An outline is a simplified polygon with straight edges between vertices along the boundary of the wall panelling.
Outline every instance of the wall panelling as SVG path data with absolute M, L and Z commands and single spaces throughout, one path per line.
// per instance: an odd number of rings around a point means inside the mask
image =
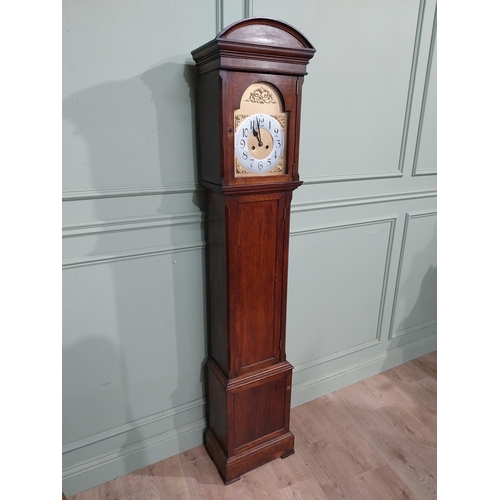
M 262 0 L 172 1 L 111 0 L 106 2 L 66 0 L 63 5 L 63 439 L 63 489 L 68 496 L 201 444 L 205 427 L 204 366 L 207 357 L 206 278 L 204 217 L 205 193 L 198 183 L 195 108 L 196 77 L 190 50 L 213 38 L 217 31 L 244 16 L 278 17 L 303 32 L 317 49 L 304 85 L 299 171 L 304 183 L 294 194 L 291 217 L 287 334 L 288 359 L 294 365 L 292 405 L 297 405 L 431 351 L 436 348 L 436 109 L 436 5 L 433 0 L 325 1 L 276 0 L 271 3 Z

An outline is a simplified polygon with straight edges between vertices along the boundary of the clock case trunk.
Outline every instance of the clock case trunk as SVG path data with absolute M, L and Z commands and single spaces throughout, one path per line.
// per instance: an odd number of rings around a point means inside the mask
M 289 428 L 292 368 L 285 353 L 289 230 L 292 193 L 301 183 L 298 172 L 298 154 L 302 84 L 306 66 L 315 50 L 302 34 L 282 21 L 263 18 L 249 18 L 229 26 L 212 41 L 192 53 L 198 69 L 197 104 L 199 158 L 201 166 L 201 183 L 208 191 L 207 221 L 209 276 L 209 306 L 208 417 L 205 445 L 226 484 L 239 479 L 240 475 L 279 457 L 284 457 L 294 453 L 294 437 Z M 234 170 L 234 111 L 240 107 L 241 96 L 247 87 L 256 82 L 268 83 L 276 89 L 288 118 L 285 173 L 277 175 L 237 177 Z

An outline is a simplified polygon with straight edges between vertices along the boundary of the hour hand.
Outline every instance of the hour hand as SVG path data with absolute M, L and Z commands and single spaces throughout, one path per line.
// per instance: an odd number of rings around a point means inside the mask
M 256 137 L 258 137 L 258 145 L 259 147 L 263 146 L 262 140 L 261 139 L 260 128 L 259 121 L 257 121 L 258 130 L 258 134 L 256 134 Z M 255 134 L 255 129 L 254 132 Z
M 260 138 L 260 129 L 259 127 L 259 132 L 256 131 L 254 126 L 252 125 L 253 134 L 258 140 L 258 145 L 260 148 L 263 144 Z

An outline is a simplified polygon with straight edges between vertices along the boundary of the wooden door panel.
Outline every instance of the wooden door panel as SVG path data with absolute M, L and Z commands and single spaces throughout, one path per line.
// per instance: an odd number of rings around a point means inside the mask
M 287 402 L 287 384 L 290 377 L 289 373 L 285 373 L 249 387 L 244 387 L 232 395 L 232 402 L 234 422 L 233 433 L 233 446 L 235 452 L 241 452 L 255 445 L 257 441 L 264 441 L 286 431 L 285 407 Z
M 235 350 L 234 367 L 235 373 L 243 373 L 250 370 L 261 368 L 279 361 L 283 262 L 283 216 L 285 195 L 281 193 L 269 195 L 239 197 L 231 201 L 237 206 L 230 227 L 231 238 L 229 251 L 232 255 L 232 261 L 240 264 L 232 269 L 230 281 L 230 294 L 232 298 L 230 313 L 238 340 L 233 343 Z M 259 280 L 255 280 L 255 275 L 259 275 Z

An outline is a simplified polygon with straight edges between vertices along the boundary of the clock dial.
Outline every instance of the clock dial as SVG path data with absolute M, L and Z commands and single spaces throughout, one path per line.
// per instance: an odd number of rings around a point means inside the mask
M 235 154 L 238 161 L 245 170 L 257 174 L 263 174 L 271 171 L 279 164 L 283 157 L 285 142 L 285 138 L 283 129 L 279 121 L 273 116 L 262 113 L 248 116 L 241 121 L 236 131 L 235 138 Z

